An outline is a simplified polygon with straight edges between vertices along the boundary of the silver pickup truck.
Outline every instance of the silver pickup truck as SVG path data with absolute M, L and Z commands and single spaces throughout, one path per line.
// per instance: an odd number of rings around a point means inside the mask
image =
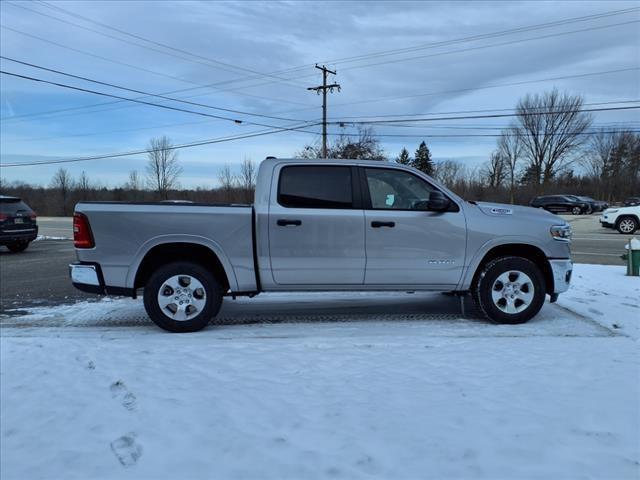
M 527 321 L 539 312 L 548 293 L 552 302 L 569 287 L 572 269 L 570 254 L 571 227 L 552 213 L 528 207 L 467 202 L 419 171 L 399 164 L 376 161 L 342 160 L 307 160 L 267 158 L 259 167 L 254 205 L 220 205 L 189 203 L 146 203 L 84 202 L 77 204 L 74 217 L 74 239 L 78 262 L 69 266 L 73 285 L 86 292 L 136 297 L 137 291 L 144 288 L 144 305 L 149 316 L 159 327 L 176 332 L 196 331 L 205 327 L 218 312 L 224 296 L 253 296 L 261 292 L 284 291 L 337 291 L 426 290 L 471 293 L 480 310 L 492 321 L 513 324 Z

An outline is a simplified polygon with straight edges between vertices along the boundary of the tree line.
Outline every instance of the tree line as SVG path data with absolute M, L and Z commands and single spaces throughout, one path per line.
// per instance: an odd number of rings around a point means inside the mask
M 466 199 L 527 204 L 534 196 L 542 194 L 571 194 L 591 196 L 611 202 L 620 201 L 629 196 L 640 195 L 640 134 L 628 129 L 594 129 L 592 116 L 583 110 L 583 97 L 561 93 L 555 89 L 545 93 L 525 96 L 518 102 L 512 122 L 498 137 L 495 148 L 484 163 L 473 168 L 455 160 L 434 161 L 428 145 L 422 140 L 412 154 L 405 146 L 392 161 L 414 167 L 433 177 Z M 0 181 L 0 192 L 21 197 L 41 215 L 69 215 L 78 201 L 154 201 L 171 199 L 210 203 L 249 203 L 253 201 L 257 169 L 252 159 L 244 158 L 237 175 L 228 163 L 220 168 L 217 175 L 217 188 L 181 188 L 180 178 L 183 173 L 178 154 L 167 136 L 150 140 L 145 171 L 130 170 L 126 183 L 120 186 L 109 188 L 93 181 L 84 171 L 75 179 L 66 168 L 59 168 L 47 187 L 18 182 Z M 328 158 L 389 160 L 372 128 L 363 127 L 355 135 L 341 134 L 328 145 Z M 317 142 L 303 147 L 295 156 L 303 158 L 321 158 L 321 145 Z

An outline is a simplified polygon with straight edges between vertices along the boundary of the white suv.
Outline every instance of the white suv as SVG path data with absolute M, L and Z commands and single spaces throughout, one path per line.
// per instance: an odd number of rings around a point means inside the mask
M 630 206 L 628 207 L 623 207 L 608 209 L 603 212 L 599 220 L 602 226 L 608 228 L 616 228 L 620 233 L 627 234 L 632 234 L 640 228 L 640 206 Z

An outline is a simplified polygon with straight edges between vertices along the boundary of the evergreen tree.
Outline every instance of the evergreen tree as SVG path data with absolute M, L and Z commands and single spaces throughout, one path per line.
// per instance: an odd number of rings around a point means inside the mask
M 403 147 L 399 155 L 396 159 L 396 162 L 403 165 L 411 165 L 412 161 L 412 160 L 407 149 Z
M 434 167 L 433 163 L 429 149 L 424 141 L 422 141 L 415 153 L 415 158 L 413 159 L 412 166 L 420 170 L 428 175 L 433 175 L 434 171 Z

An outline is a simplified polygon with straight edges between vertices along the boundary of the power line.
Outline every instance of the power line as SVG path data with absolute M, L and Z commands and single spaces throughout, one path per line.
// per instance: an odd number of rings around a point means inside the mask
M 184 55 L 180 56 L 160 49 L 123 39 L 117 36 L 113 35 L 90 28 L 50 14 L 8 1 L 8 4 L 21 9 L 30 11 L 39 15 L 50 18 L 63 23 L 113 39 L 117 40 L 124 43 L 160 53 L 162 54 L 196 63 L 212 68 L 216 68 L 237 73 L 237 71 L 231 70 L 230 65 L 198 55 L 187 52 L 190 56 L 206 59 L 206 62 L 192 58 L 185 58 Z M 173 50 L 180 50 L 173 47 L 168 46 L 146 39 L 142 39 L 149 43 L 161 45 L 165 48 Z M 49 7 L 64 11 L 69 15 L 74 16 L 78 16 L 59 7 Z M 273 75 L 252 71 L 255 74 L 263 76 L 274 77 Z M 83 18 L 86 21 L 93 23 L 100 23 L 89 19 Z M 106 27 L 101 24 L 104 28 L 116 29 L 112 27 Z M 242 67 L 231 66 L 237 69 L 242 69 Z M 284 79 L 286 84 L 293 85 Z M 134 34 L 124 33 L 133 37 Z M 219 64 L 217 66 L 211 63 Z
M 221 81 L 209 84 L 203 85 L 193 81 L 149 69 L 96 54 L 79 49 L 48 39 L 7 26 L 0 24 L 0 28 L 64 49 L 112 63 L 155 75 L 160 76 L 197 86 L 189 88 L 176 90 L 162 93 L 167 94 L 177 93 L 199 89 L 210 89 L 218 91 L 227 91 L 216 87 L 235 82 L 232 80 Z M 305 105 L 301 103 L 283 99 L 271 97 L 266 97 L 239 91 L 235 92 L 239 95 L 280 103 L 287 103 L 297 105 Z M 89 108 L 89 106 L 75 108 Z M 117 102 L 107 102 L 110 103 L 119 103 Z M 200 95 L 205 95 L 208 93 L 204 93 Z
M 319 125 L 316 122 L 315 124 L 296 127 L 284 127 L 271 130 L 256 131 L 241 135 L 215 138 L 171 146 L 169 149 L 173 150 L 226 142 L 268 135 L 288 131 L 298 131 L 308 133 L 299 129 L 309 126 Z M 125 152 L 76 158 L 53 160 L 34 162 L 25 162 L 0 164 L 3 167 L 14 167 L 44 165 L 79 162 L 115 158 L 143 154 L 148 153 L 149 149 L 144 149 Z
M 438 117 L 426 118 L 410 118 L 400 119 L 378 120 L 352 121 L 333 121 L 327 123 L 335 125 L 358 125 L 381 124 L 387 123 L 441 121 L 454 120 L 479 119 L 515 117 L 524 116 L 531 116 L 553 114 L 560 114 L 578 112 L 589 112 L 612 111 L 640 109 L 640 106 L 624 106 L 622 107 L 594 108 L 589 109 L 554 111 L 547 111 L 504 114 L 495 114 L 468 116 Z
M 312 131 L 304 130 L 304 128 L 320 125 L 318 123 L 310 124 L 308 123 L 303 125 L 277 128 L 273 130 L 254 132 L 243 135 L 206 140 L 184 144 L 172 147 L 172 149 L 185 148 L 196 146 L 223 142 L 248 138 L 286 131 L 296 131 L 316 135 L 319 133 Z M 29 162 L 2 164 L 3 167 L 11 167 L 41 165 L 76 162 L 120 157 L 145 153 L 149 150 L 137 150 L 137 151 L 78 158 L 74 159 L 66 159 L 36 162 Z M 443 120 L 510 117 L 525 115 L 529 116 L 547 114 L 559 114 L 576 112 L 576 110 L 566 110 L 564 111 L 540 112 L 530 112 L 523 114 L 503 114 L 457 117 L 448 117 L 421 119 L 411 119 L 411 121 L 424 121 Z M 419 137 L 499 137 L 502 135 L 494 134 L 467 134 L 465 135 L 411 135 L 412 138 Z M 580 109 L 579 112 L 590 112 L 619 110 L 638 109 L 640 106 L 629 106 L 627 107 L 615 107 L 591 109 Z M 367 122 L 348 122 L 351 124 L 364 124 L 381 123 L 374 121 Z M 344 133 L 328 133 L 328 135 L 344 135 Z M 333 124 L 340 124 L 343 122 L 330 122 Z M 380 134 L 391 136 L 400 136 L 391 134 Z M 587 132 L 587 134 L 592 134 L 597 132 Z
M 89 82 L 123 90 L 148 96 L 156 97 L 171 101 L 222 111 L 244 115 L 287 121 L 298 122 L 301 120 L 254 113 L 214 106 L 185 100 L 167 96 L 160 94 L 154 94 L 97 80 L 45 67 L 31 63 L 18 60 L 0 55 L 0 59 L 6 60 L 23 65 L 42 70 L 77 79 Z
M 129 98 L 107 93 L 83 88 L 37 78 L 1 70 L 0 73 L 3 74 L 15 77 L 65 88 L 107 97 L 115 98 L 128 101 L 156 107 L 164 109 L 176 111 L 229 121 L 239 124 L 246 124 L 274 128 L 279 128 L 279 126 L 272 125 L 243 120 L 191 110 L 150 102 Z
M 628 68 L 618 69 L 594 72 L 553 77 L 549 77 L 541 79 L 482 86 L 451 90 L 432 92 L 390 97 L 381 97 L 358 101 L 337 104 L 334 106 L 339 107 L 390 101 L 401 100 L 436 95 L 442 95 L 447 94 L 481 90 L 486 89 L 525 85 L 526 84 L 538 83 L 576 78 L 580 78 L 592 76 L 605 75 L 640 70 L 640 67 L 630 67 Z
M 188 55 L 192 57 L 201 59 L 209 62 L 239 71 L 255 75 L 268 77 L 288 83 L 289 79 L 283 78 L 271 73 L 267 73 L 240 66 L 235 65 L 217 60 L 179 48 L 146 38 L 140 35 L 129 32 L 89 18 L 45 1 L 40 0 L 39 3 L 44 5 L 49 8 L 59 11 L 76 18 L 98 25 L 102 27 L 125 35 L 169 50 Z
M 433 42 L 415 46 L 376 52 L 357 56 L 347 57 L 323 61 L 323 63 L 338 64 L 366 59 L 400 54 L 420 50 L 446 46 L 457 43 L 465 43 L 471 41 L 481 40 L 530 31 L 549 28 L 573 23 L 577 23 L 636 12 L 640 10 L 637 6 L 632 8 L 624 9 L 565 19 L 527 26 L 523 26 L 501 31 L 464 37 L 440 42 Z
M 606 12 L 600 15 L 604 16 L 617 15 L 624 13 L 628 13 L 629 11 L 639 10 L 637 9 L 629 9 L 616 11 Z M 592 16 L 588 16 L 586 17 L 578 17 L 571 19 L 567 19 L 560 21 L 566 23 L 570 23 L 576 21 L 585 21 L 583 20 Z M 90 108 L 94 106 L 99 106 L 109 104 L 107 103 L 102 103 L 104 104 L 90 105 L 79 107 L 73 107 L 73 110 L 81 109 L 86 108 Z M 468 37 L 465 39 L 460 39 L 449 41 L 452 43 L 457 43 L 463 41 L 470 41 L 476 37 Z M 504 35 L 506 31 L 496 32 L 493 34 L 484 34 L 484 38 L 485 37 L 489 38 L 491 35 L 495 35 L 499 36 Z M 443 52 L 434 55 L 442 55 L 461 52 L 466 50 L 457 50 L 459 51 Z M 526 27 L 531 29 L 538 28 L 542 28 L 549 24 L 541 24 L 530 27 Z M 183 91 L 191 90 L 195 90 L 200 87 L 193 88 L 169 92 L 166 93 L 177 93 Z M 268 82 L 241 88 L 246 88 L 258 86 L 268 84 L 274 82 Z M 287 111 L 289 112 L 295 112 L 309 110 L 312 108 L 304 108 L 306 109 L 292 110 Z M 547 36 L 543 37 L 535 37 L 527 39 L 525 41 L 534 40 L 540 38 L 547 38 Z M 436 44 L 430 44 L 431 46 L 436 45 L 441 46 L 447 43 L 445 42 L 439 42 Z M 488 48 L 488 47 L 501 45 L 503 44 L 493 44 L 495 45 L 483 46 L 480 48 Z M 221 89 L 221 91 L 236 91 L 239 89 Z M 620 24 L 611 25 L 595 28 L 607 28 L 607 27 L 619 25 Z M 577 30 L 572 32 L 565 32 L 561 34 L 575 33 L 578 32 Z M 32 116 L 40 115 L 38 113 L 30 114 Z M 336 106 L 349 105 L 347 104 L 339 104 Z M 310 75 L 306 75 L 298 78 L 304 78 Z M 427 48 L 430 46 L 428 45 L 420 48 Z M 44 112 L 44 114 L 53 113 L 51 112 Z M 279 73 L 285 72 L 284 71 L 274 72 Z M 19 8 L 27 8 L 21 6 Z M 587 31 L 583 29 L 579 31 Z M 567 76 L 564 78 L 572 78 Z M 628 23 L 635 23 L 633 22 L 625 22 Z M 518 82 L 522 84 L 525 82 Z M 556 23 L 555 21 L 550 23 Z M 375 99 L 370 101 L 376 101 Z M 112 103 L 117 103 L 115 102 L 109 102 Z M 476 89 L 483 88 L 480 87 Z M 350 67 L 346 67 L 347 69 Z
M 457 111 L 422 113 L 400 114 L 369 115 L 367 116 L 347 116 L 335 117 L 341 119 L 363 119 L 393 117 L 399 117 L 403 116 L 408 117 L 412 117 L 430 115 L 468 114 L 469 113 L 481 113 L 503 111 L 515 111 L 515 108 L 511 107 L 512 108 L 492 109 L 466 110 Z M 584 106 L 595 106 L 617 104 L 640 103 L 640 99 L 635 100 L 624 100 L 604 102 L 588 103 L 581 104 Z M 545 107 L 536 107 L 540 109 Z

